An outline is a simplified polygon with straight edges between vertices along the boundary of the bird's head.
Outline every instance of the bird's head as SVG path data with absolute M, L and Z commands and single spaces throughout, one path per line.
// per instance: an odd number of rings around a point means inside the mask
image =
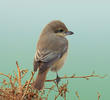
M 65 36 L 74 34 L 72 31 L 68 31 L 68 30 L 65 24 L 62 22 L 58 20 L 54 20 L 56 21 L 53 21 L 46 25 L 44 29 L 46 33 L 47 32 L 53 33 L 59 36 Z

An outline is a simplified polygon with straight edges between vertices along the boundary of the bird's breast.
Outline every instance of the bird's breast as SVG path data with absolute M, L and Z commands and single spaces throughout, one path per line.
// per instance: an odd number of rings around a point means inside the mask
M 51 71 L 57 72 L 59 70 L 63 67 L 65 61 L 67 56 L 67 52 L 65 52 L 65 54 L 57 61 L 52 65 Z

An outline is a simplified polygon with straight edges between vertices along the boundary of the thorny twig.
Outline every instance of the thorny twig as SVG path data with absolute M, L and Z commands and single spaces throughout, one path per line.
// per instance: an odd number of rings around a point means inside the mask
M 32 79 L 33 79 L 34 73 L 35 72 L 31 72 L 32 75 L 29 81 L 28 82 L 27 87 L 21 99 L 22 100 L 24 99 L 24 97 L 26 94 L 29 88 L 29 85 Z
M 19 66 L 17 60 L 16 62 L 18 73 L 18 78 L 19 90 L 21 93 L 22 95 L 22 91 L 21 80 L 21 74 Z
M 66 100 L 66 94 L 68 91 L 67 87 L 68 83 L 68 80 L 67 83 L 64 84 L 59 87 L 57 87 L 58 89 L 58 93 L 55 97 L 55 100 L 58 100 L 56 99 L 60 96 L 64 98 L 64 100 Z
M 13 76 L 9 74 L 7 75 L 3 73 L 0 73 L 0 75 L 2 75 L 6 77 L 8 77 L 9 81 L 9 86 L 10 85 L 12 86 L 7 88 L 2 87 L 4 88 L 1 87 L 0 92 L 0 98 L 3 97 L 1 98 L 6 98 L 3 100 L 7 99 L 7 98 L 15 100 L 24 100 L 26 96 L 26 99 L 29 100 L 30 100 L 30 98 L 36 99 L 34 98 L 39 98 L 39 100 L 43 100 L 44 97 L 45 99 L 46 100 L 47 100 L 49 95 L 51 91 L 52 90 L 53 90 L 58 93 L 55 97 L 55 100 L 60 96 L 64 98 L 64 100 L 66 100 L 66 94 L 68 91 L 68 87 L 67 89 L 68 82 L 59 86 L 58 85 L 56 82 L 56 78 L 51 80 L 47 80 L 44 82 L 53 82 L 56 84 L 51 87 L 47 88 L 44 88 L 44 92 L 40 93 L 42 94 L 38 93 L 38 91 L 34 91 L 36 90 L 32 88 L 32 83 L 31 81 L 33 80 L 34 72 L 30 73 L 32 74 L 30 79 L 28 80 L 30 81 L 27 80 L 24 85 L 21 85 L 22 78 L 24 77 L 27 72 L 27 70 L 20 70 L 20 68 L 18 64 L 18 62 L 16 62 L 18 72 L 18 76 L 14 71 L 14 76 Z M 78 76 L 73 75 L 71 76 L 66 76 L 66 75 L 59 78 L 61 79 L 76 78 L 82 78 L 87 79 L 87 80 L 91 78 L 91 77 L 104 78 L 105 76 L 96 75 L 95 73 L 90 74 L 92 75 Z M 6 87 L 8 84 L 8 82 L 5 80 L 3 80 L 3 83 Z M 80 97 L 77 91 L 76 93 L 77 98 L 78 96 L 78 100 L 80 100 Z M 101 95 L 98 92 L 98 100 L 99 100 Z M 54 89 L 55 85 L 56 85 L 56 86 L 58 90 L 58 91 Z M 45 96 L 45 94 L 46 89 L 47 89 L 47 93 Z M 20 93 L 19 91 L 20 89 Z
M 4 94 L 3 96 L 8 99 L 11 99 L 15 98 L 4 90 L 0 89 L 0 92 Z
M 99 94 L 101 93 L 97 92 L 98 98 L 98 100 L 100 100 L 101 95 Z
M 8 73 L 8 75 L 1 73 L 0 74 L 1 75 L 8 77 L 11 85 L 12 89 L 14 89 L 14 85 L 12 81 L 12 75 L 9 75 Z
M 91 74 L 92 75 L 80 76 L 76 76 L 74 75 L 70 76 L 66 76 L 60 77 L 60 79 L 64 79 L 73 78 L 83 78 L 88 80 L 88 79 L 92 77 L 105 78 L 106 76 L 95 75 Z M 51 80 L 46 80 L 46 82 L 55 82 L 56 78 Z

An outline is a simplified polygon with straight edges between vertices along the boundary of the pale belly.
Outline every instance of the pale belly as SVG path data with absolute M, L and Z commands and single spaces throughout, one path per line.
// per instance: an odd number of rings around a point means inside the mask
M 57 62 L 52 65 L 51 71 L 57 72 L 57 71 L 63 67 L 65 61 L 67 56 L 67 52 L 61 57 L 63 58 L 60 58 Z

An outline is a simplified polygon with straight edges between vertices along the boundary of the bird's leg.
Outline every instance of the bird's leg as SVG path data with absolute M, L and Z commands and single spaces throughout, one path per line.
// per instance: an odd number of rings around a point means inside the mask
M 60 81 L 61 80 L 59 76 L 58 75 L 57 71 L 56 74 L 57 75 L 56 78 L 56 83 L 58 84 Z

